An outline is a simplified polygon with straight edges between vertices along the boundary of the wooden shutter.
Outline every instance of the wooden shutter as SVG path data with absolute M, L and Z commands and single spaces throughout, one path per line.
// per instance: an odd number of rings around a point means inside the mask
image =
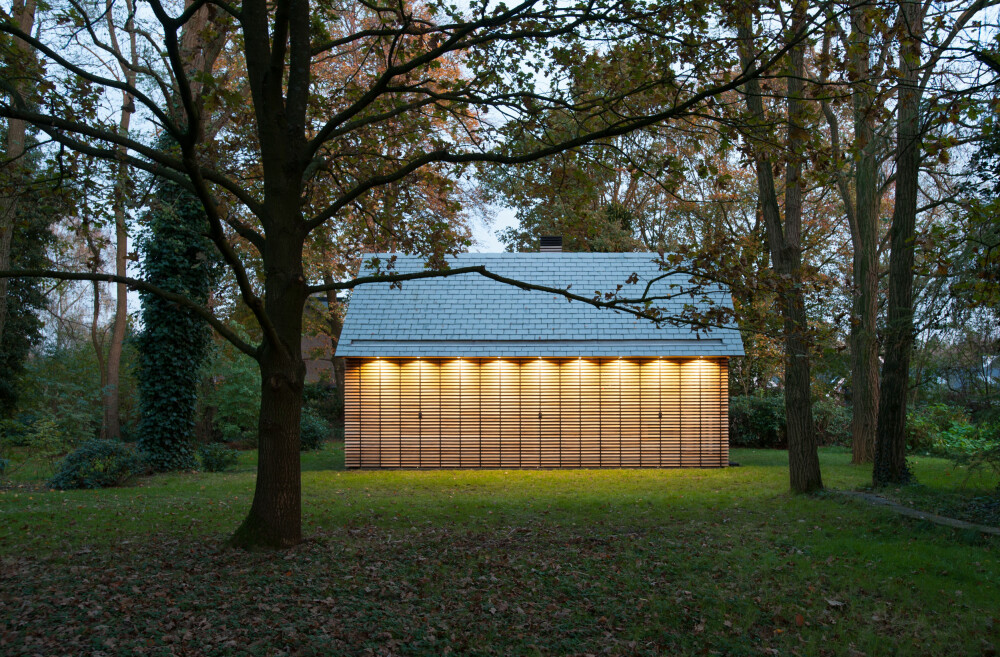
M 559 415 L 559 467 L 577 468 L 581 466 L 581 444 L 582 416 L 580 374 L 583 362 L 579 359 L 565 359 L 555 362 L 558 369 L 559 386 L 557 410 Z
M 501 365 L 499 359 L 481 359 L 479 362 L 481 431 L 481 467 L 488 468 L 499 468 L 501 464 L 501 385 L 500 381 Z
M 401 420 L 400 441 L 400 466 L 406 468 L 416 468 L 420 466 L 421 410 L 420 361 L 416 359 L 401 359 L 400 364 L 400 416 Z
M 345 447 L 347 467 L 461 468 L 658 467 L 728 465 L 728 367 L 725 359 L 533 359 L 348 359 L 345 384 Z
M 344 430 L 345 444 L 345 467 L 350 468 L 360 467 L 360 447 L 361 429 L 360 406 L 360 363 L 358 359 L 349 358 L 345 360 L 344 420 L 345 424 Z

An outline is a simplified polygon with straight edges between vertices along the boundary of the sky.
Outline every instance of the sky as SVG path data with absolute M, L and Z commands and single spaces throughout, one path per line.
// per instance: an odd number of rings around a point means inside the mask
M 473 224 L 473 236 L 475 243 L 469 248 L 470 252 L 481 253 L 489 253 L 504 252 L 504 247 L 497 237 L 498 232 L 506 228 L 515 226 L 517 222 L 514 209 L 508 208 L 499 208 L 496 212 L 492 220 L 488 225 L 482 217 L 475 218 Z

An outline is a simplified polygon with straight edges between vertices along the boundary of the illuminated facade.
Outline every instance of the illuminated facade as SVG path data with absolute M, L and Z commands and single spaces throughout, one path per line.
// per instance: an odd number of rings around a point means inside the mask
M 383 284 L 358 287 L 351 300 L 337 354 L 346 358 L 345 445 L 347 467 L 390 468 L 720 467 L 728 465 L 728 357 L 742 355 L 742 343 L 736 330 L 720 329 L 695 335 L 688 328 L 657 328 L 647 321 L 543 293 L 518 290 L 472 273 L 446 278 L 404 282 L 401 290 Z M 468 254 L 451 265 L 483 264 L 491 271 L 540 284 L 596 290 L 612 288 L 635 271 L 647 277 L 659 276 L 649 254 L 559 254 Z M 416 270 L 420 263 L 399 258 L 396 271 Z M 712 289 L 720 304 L 731 303 L 726 290 Z

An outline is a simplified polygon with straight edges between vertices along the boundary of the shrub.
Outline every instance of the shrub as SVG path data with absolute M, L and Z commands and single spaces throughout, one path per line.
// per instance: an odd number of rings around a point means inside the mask
M 329 423 L 323 418 L 308 408 L 304 408 L 302 412 L 300 426 L 300 447 L 302 451 L 312 451 L 320 448 L 325 441 L 329 438 L 330 430 Z
M 946 404 L 933 404 L 911 409 L 907 414 L 906 429 L 907 449 L 915 451 L 933 452 L 937 450 L 935 443 L 941 434 L 952 430 L 954 426 L 961 427 L 956 430 L 960 433 L 971 427 L 969 417 L 964 408 Z
M 342 398 L 334 385 L 323 382 L 305 384 L 303 392 L 304 406 L 336 425 L 342 422 L 343 410 Z
M 54 472 L 54 467 L 58 459 L 72 447 L 73 443 L 52 418 L 34 420 L 29 418 L 28 423 L 17 420 L 0 420 L 0 451 L 5 452 L 13 447 L 18 447 L 18 468 L 28 463 L 40 463 L 51 472 Z
M 784 394 L 760 396 L 736 396 L 731 398 L 729 408 L 730 444 L 739 447 L 772 448 L 785 448 L 787 444 L 785 405 Z M 813 403 L 813 412 L 818 441 L 822 445 L 843 445 L 850 443 L 850 411 L 841 404 L 826 396 Z
M 982 469 L 992 471 L 995 475 L 1000 476 L 1000 423 L 978 425 L 973 431 L 971 436 L 963 436 L 963 442 L 955 446 L 950 455 L 955 464 L 967 466 L 970 471 Z M 1000 490 L 1000 482 L 997 489 Z
M 851 412 L 843 405 L 828 397 L 823 397 L 813 404 L 814 421 L 818 439 L 820 445 L 849 445 L 851 441 Z
M 261 381 L 259 368 L 257 362 L 228 345 L 217 351 L 214 361 L 210 365 L 210 370 L 214 373 L 211 383 L 201 402 L 204 408 L 215 408 L 212 418 L 216 435 L 220 436 L 223 442 L 238 443 L 251 447 L 256 446 Z
M 145 471 L 144 461 L 134 448 L 118 441 L 102 440 L 92 440 L 84 443 L 60 462 L 55 475 L 49 482 L 50 487 L 63 490 L 68 489 L 89 489 L 120 486 Z
M 783 395 L 773 395 L 771 396 L 737 396 L 730 399 L 729 411 L 730 433 L 730 443 L 735 446 L 746 447 L 779 448 L 786 446 L 786 424 Z
M 202 469 L 208 472 L 221 472 L 236 466 L 238 459 L 237 451 L 236 450 L 221 443 L 211 443 L 198 448 L 198 456 L 202 465 Z

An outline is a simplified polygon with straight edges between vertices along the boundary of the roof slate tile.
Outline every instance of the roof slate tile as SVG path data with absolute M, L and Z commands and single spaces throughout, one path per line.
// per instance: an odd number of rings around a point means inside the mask
M 541 291 L 526 291 L 472 273 L 407 281 L 394 290 L 386 283 L 361 285 L 352 292 L 337 352 L 342 357 L 466 356 L 470 357 L 517 356 L 743 356 L 742 338 L 736 328 L 718 328 L 699 334 L 687 327 L 653 322 Z M 530 283 L 566 289 L 583 296 L 611 291 L 622 285 L 621 295 L 634 298 L 640 296 L 648 281 L 661 273 L 651 253 L 506 253 L 502 254 L 463 254 L 451 259 L 451 267 L 483 265 L 491 272 Z M 731 294 L 721 286 L 714 286 L 703 294 L 682 294 L 656 303 L 667 316 L 678 316 L 686 303 L 707 308 L 710 302 L 732 308 Z M 672 274 L 650 286 L 652 296 L 669 295 L 690 287 L 688 275 Z M 423 271 L 423 261 L 420 257 L 396 255 L 395 271 L 403 273 Z M 637 285 L 625 283 L 634 271 L 639 276 Z

